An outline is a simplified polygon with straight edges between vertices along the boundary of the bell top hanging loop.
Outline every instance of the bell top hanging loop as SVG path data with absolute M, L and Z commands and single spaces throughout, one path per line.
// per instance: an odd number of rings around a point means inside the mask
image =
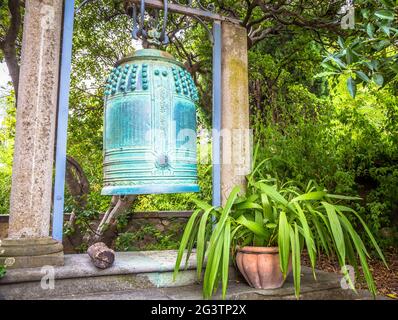
M 141 35 L 140 33 L 139 35 L 139 29 L 137 21 L 137 9 L 136 4 L 133 4 L 132 8 L 133 10 L 132 14 L 133 22 L 132 38 L 135 40 L 138 40 Z
M 145 0 L 141 0 L 140 11 L 140 19 L 139 36 L 145 38 L 147 37 L 147 33 L 145 29 L 144 28 L 144 24 L 145 6 Z
M 164 0 L 164 14 L 162 30 L 160 37 L 160 41 L 165 45 L 169 43 L 169 39 L 167 33 L 166 35 L 166 30 L 168 14 L 168 0 Z
M 166 33 L 167 20 L 168 14 L 168 4 L 167 0 L 164 0 L 164 12 L 162 29 L 160 33 L 156 32 L 158 28 L 157 26 L 152 30 L 148 32 L 145 28 L 144 20 L 145 16 L 145 0 L 141 0 L 140 7 L 140 13 L 139 20 L 137 14 L 137 8 L 136 4 L 133 4 L 133 11 L 132 15 L 133 21 L 133 25 L 132 38 L 136 40 L 141 39 L 150 43 L 167 45 L 169 43 L 169 39 Z

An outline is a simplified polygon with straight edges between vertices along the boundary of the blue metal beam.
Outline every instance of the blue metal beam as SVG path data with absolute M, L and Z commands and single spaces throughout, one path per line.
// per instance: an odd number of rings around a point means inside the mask
M 56 149 L 54 193 L 53 204 L 53 231 L 52 235 L 55 240 L 62 241 L 63 233 L 64 196 L 66 161 L 67 130 L 68 122 L 69 100 L 70 78 L 71 67 L 72 49 L 73 24 L 74 20 L 74 0 L 66 0 L 64 3 L 64 11 L 63 26 L 62 41 L 61 64 L 59 88 L 58 113 L 57 118 Z
M 221 34 L 221 21 L 213 21 L 213 36 L 214 40 L 213 47 L 213 87 L 212 89 L 213 93 L 212 100 L 213 98 L 212 123 L 212 181 L 213 191 L 212 198 L 213 206 L 221 206 L 221 182 L 220 147 L 221 117 L 221 102 L 222 94 L 221 71 L 221 47 L 222 43 Z
M 74 0 L 66 0 L 64 6 L 64 14 L 62 44 L 62 51 L 58 108 L 57 127 L 55 178 L 54 187 L 53 212 L 53 238 L 62 242 L 63 232 L 64 198 L 66 159 L 67 131 L 69 104 L 70 74 L 71 68 L 72 46 L 74 11 Z M 216 19 L 213 23 L 213 36 L 214 40 L 213 49 L 213 105 L 212 156 L 213 168 L 212 172 L 213 196 L 213 206 L 221 206 L 221 167 L 220 146 L 222 85 L 221 84 L 221 22 Z

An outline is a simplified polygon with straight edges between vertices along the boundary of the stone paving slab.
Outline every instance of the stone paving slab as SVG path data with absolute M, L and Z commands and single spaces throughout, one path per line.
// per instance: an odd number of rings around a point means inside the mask
M 116 252 L 114 265 L 107 269 L 102 270 L 96 267 L 91 263 L 90 258 L 87 254 L 71 254 L 65 255 L 65 262 L 64 266 L 58 266 L 54 267 L 54 271 L 55 279 L 66 279 L 86 277 L 92 277 L 112 275 L 132 274 L 173 271 L 176 255 L 176 250 L 164 250 L 162 251 Z M 33 281 L 39 281 L 43 276 L 42 268 L 25 268 L 21 269 L 13 269 L 7 270 L 6 276 L 0 280 L 0 284 Z M 196 268 L 195 253 L 193 253 L 188 262 L 187 270 L 191 270 Z M 180 268 L 183 269 L 184 265 Z
M 40 284 L 43 276 L 41 268 L 12 269 L 7 271 L 7 275 L 0 281 L 0 299 L 33 299 L 112 300 L 202 300 L 202 286 L 197 283 L 195 253 L 191 256 L 187 269 L 180 272 L 174 283 L 172 275 L 177 252 L 173 250 L 167 251 L 123 252 L 116 253 L 115 263 L 110 269 L 101 270 L 92 265 L 89 257 L 85 254 L 66 255 L 65 266 L 54 267 L 55 276 L 54 289 L 44 291 Z M 340 286 L 341 275 L 316 270 L 317 280 L 314 280 L 311 269 L 307 267 L 302 267 L 301 290 L 301 299 L 367 299 L 371 296 L 366 292 L 357 295 L 350 290 L 343 290 Z M 288 277 L 283 287 L 275 290 L 260 290 L 249 287 L 232 267 L 227 295 L 228 300 L 260 300 L 295 299 L 292 274 Z M 222 298 L 220 293 L 214 296 L 216 300 Z
M 55 297 L 46 298 L 45 300 L 170 300 L 168 296 L 163 293 L 161 289 L 155 289 L 149 288 L 151 289 L 132 290 L 126 291 L 116 291 L 108 292 L 94 293 L 83 295 L 80 294 L 74 295 Z M 37 299 L 39 300 L 43 300 L 45 299 Z
M 203 300 L 202 293 L 202 287 L 198 284 L 171 288 L 152 288 L 137 290 L 124 291 L 104 292 L 82 295 L 73 295 L 57 297 L 51 297 L 50 300 Z M 226 298 L 228 300 L 296 300 L 293 284 L 289 281 L 280 289 L 268 290 L 260 290 L 252 288 L 242 282 L 230 281 Z M 315 288 L 310 285 L 303 284 L 300 299 L 305 300 L 367 300 L 372 299 L 371 295 L 365 291 L 361 291 L 357 294 L 350 290 L 344 290 L 338 287 L 330 285 L 326 285 Z M 212 300 L 221 300 L 222 296 L 218 293 Z
M 79 295 L 70 295 L 58 297 L 52 297 L 49 299 L 74 300 L 175 300 L 202 300 L 202 286 L 199 284 L 190 284 L 192 285 L 162 288 L 149 288 L 145 289 L 121 291 L 101 292 Z M 300 299 L 305 300 L 355 300 L 372 299 L 371 295 L 366 291 L 361 291 L 357 294 L 350 290 L 343 290 L 340 286 L 340 276 L 335 274 L 318 271 L 316 272 L 317 280 L 314 280 L 311 269 L 303 266 L 302 271 L 302 278 L 301 295 Z M 295 300 L 293 279 L 291 274 L 282 288 L 271 290 L 261 290 L 249 287 L 244 281 L 238 281 L 234 280 L 229 282 L 226 300 Z M 222 300 L 220 292 L 213 297 L 213 300 Z

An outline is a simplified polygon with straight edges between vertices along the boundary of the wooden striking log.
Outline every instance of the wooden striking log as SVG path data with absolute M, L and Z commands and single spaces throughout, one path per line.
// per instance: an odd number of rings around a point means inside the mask
M 107 247 L 105 243 L 101 242 L 99 242 L 92 245 L 88 248 L 87 253 L 90 257 L 93 264 L 97 267 L 103 269 L 109 268 L 113 263 L 114 262 L 115 254 L 113 250 Z

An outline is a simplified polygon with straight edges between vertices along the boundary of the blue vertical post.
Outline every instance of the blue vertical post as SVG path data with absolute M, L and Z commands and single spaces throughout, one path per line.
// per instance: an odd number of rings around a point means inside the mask
M 221 102 L 222 94 L 221 71 L 221 47 L 222 43 L 221 36 L 221 22 L 215 20 L 213 23 L 213 37 L 214 41 L 213 46 L 213 80 L 212 97 L 213 101 L 212 112 L 213 113 L 212 120 L 212 181 L 213 191 L 212 198 L 213 206 L 221 206 L 221 175 L 220 142 L 221 120 Z
M 66 161 L 67 132 L 69 103 L 70 76 L 71 68 L 72 46 L 73 27 L 74 17 L 74 0 L 66 0 L 64 3 L 64 10 L 63 25 L 62 40 L 61 63 L 59 88 L 58 109 L 57 121 L 56 144 L 55 176 L 53 204 L 53 233 L 52 235 L 55 240 L 62 241 L 63 233 L 64 196 Z

